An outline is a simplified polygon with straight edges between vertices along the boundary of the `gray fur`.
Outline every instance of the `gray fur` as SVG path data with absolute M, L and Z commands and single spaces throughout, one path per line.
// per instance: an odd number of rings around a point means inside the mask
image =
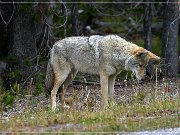
M 116 35 L 101 36 L 97 35 L 94 35 L 89 37 L 85 36 L 86 37 L 69 37 L 56 42 L 51 51 L 50 59 L 47 67 L 46 84 L 47 89 L 52 89 L 51 94 L 52 109 L 54 110 L 56 107 L 56 95 L 59 88 L 63 91 L 62 86 L 64 84 L 65 90 L 68 85 L 74 78 L 77 72 L 81 72 L 93 74 L 100 74 L 102 98 L 104 106 L 107 106 L 108 102 L 108 94 L 110 99 L 114 98 L 113 97 L 114 85 L 115 79 L 118 73 L 119 73 L 123 70 L 129 70 L 133 71 L 138 79 L 141 79 L 144 75 L 145 68 L 150 57 L 149 56 L 153 57 L 155 59 L 160 59 L 150 52 L 134 44 L 127 41 Z M 140 69 L 139 64 L 143 65 Z

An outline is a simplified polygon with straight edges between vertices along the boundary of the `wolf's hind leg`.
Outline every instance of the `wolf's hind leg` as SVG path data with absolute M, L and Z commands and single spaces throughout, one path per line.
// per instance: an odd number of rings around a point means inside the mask
M 71 71 L 68 76 L 64 82 L 61 86 L 59 90 L 60 90 L 59 97 L 63 107 L 64 107 L 64 103 L 65 105 L 64 101 L 64 97 L 66 90 L 66 89 L 68 86 L 72 81 L 75 77 L 77 73 L 77 70 L 74 68 L 72 68 Z
M 54 86 L 51 92 L 51 107 L 53 111 L 56 109 L 56 96 L 58 89 L 59 88 L 61 84 L 58 78 L 55 77 L 54 82 Z
M 58 64 L 54 64 L 53 67 L 55 80 L 54 78 L 54 86 L 51 92 L 51 104 L 52 110 L 55 110 L 56 108 L 56 96 L 59 88 L 64 82 L 68 76 L 71 70 L 70 67 L 70 65 L 66 63 L 65 65 Z

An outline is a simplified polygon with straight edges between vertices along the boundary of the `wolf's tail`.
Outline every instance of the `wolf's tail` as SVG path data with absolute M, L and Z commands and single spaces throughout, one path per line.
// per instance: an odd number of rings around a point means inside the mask
M 53 69 L 50 63 L 51 62 L 48 62 L 46 74 L 45 85 L 46 89 L 46 93 L 49 94 L 50 94 L 53 87 L 54 78 L 54 74 Z

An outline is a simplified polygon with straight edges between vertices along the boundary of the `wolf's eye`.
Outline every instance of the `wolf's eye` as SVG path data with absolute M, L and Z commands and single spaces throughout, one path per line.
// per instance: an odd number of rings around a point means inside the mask
M 141 64 L 139 64 L 140 69 L 142 67 L 144 66 Z
M 138 63 L 133 63 L 133 65 L 138 66 L 140 64 Z

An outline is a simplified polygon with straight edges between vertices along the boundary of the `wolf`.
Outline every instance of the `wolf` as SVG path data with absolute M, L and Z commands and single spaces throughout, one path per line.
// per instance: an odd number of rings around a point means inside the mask
M 97 35 L 93 35 L 89 37 L 88 36 L 84 36 L 68 37 L 56 42 L 53 46 L 50 54 L 50 58 L 47 67 L 45 84 L 48 91 L 51 91 L 51 104 L 52 110 L 56 110 L 56 96 L 59 89 L 61 94 L 60 98 L 63 105 L 64 103 L 64 97 L 65 91 L 67 87 L 75 77 L 78 71 L 80 72 L 92 74 L 96 74 L 100 75 L 101 92 L 102 94 L 103 107 L 108 107 L 108 101 L 113 100 L 114 86 L 115 80 L 117 75 L 123 70 L 132 71 L 135 75 L 138 80 L 142 80 L 145 75 L 145 70 L 149 60 L 156 62 L 160 61 L 160 57 L 159 57 L 147 50 L 137 45 L 127 41 L 117 35 L 109 35 L 103 36 Z

